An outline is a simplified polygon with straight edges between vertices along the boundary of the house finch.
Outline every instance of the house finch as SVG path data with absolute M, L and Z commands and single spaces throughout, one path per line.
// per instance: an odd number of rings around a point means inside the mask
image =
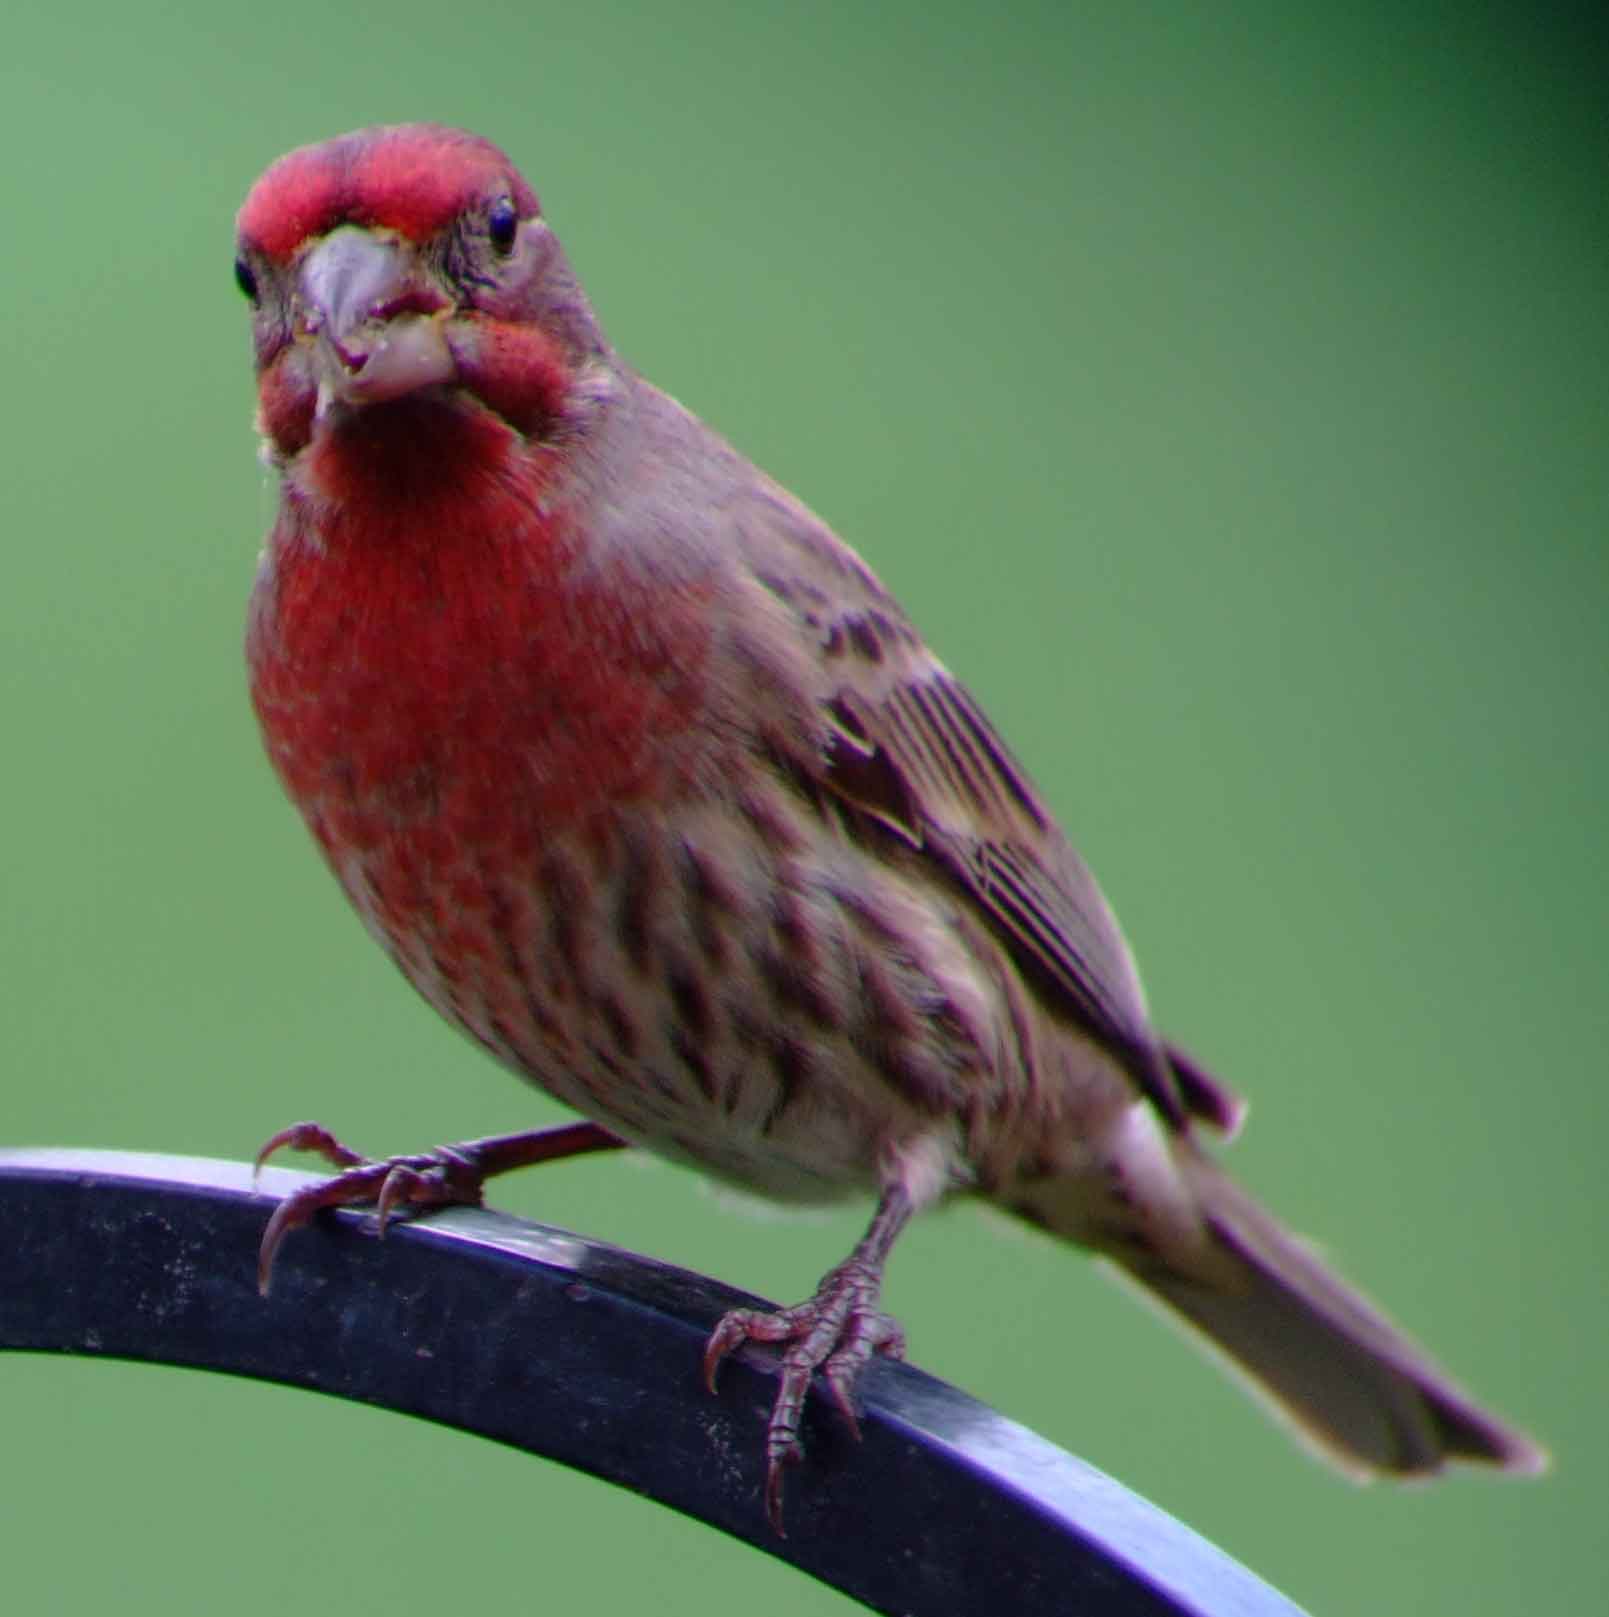
M 252 597 L 247 644 L 252 696 L 273 765 L 363 922 L 427 1000 L 496 1058 L 593 1122 L 371 1164 L 307 1123 L 269 1142 L 317 1149 L 347 1171 L 282 1203 L 263 1242 L 263 1282 L 281 1238 L 320 1207 L 378 1197 L 382 1207 L 478 1199 L 483 1178 L 525 1161 L 631 1143 L 784 1201 L 875 1195 L 868 1235 L 798 1307 L 728 1314 L 708 1342 L 706 1377 L 745 1339 L 783 1344 L 780 1389 L 767 1433 L 767 1509 L 780 1528 L 782 1466 L 799 1458 L 799 1412 L 815 1369 L 852 1423 L 854 1378 L 873 1354 L 901 1352 L 900 1329 L 876 1306 L 886 1254 L 911 1215 L 946 1194 L 976 1194 L 1114 1261 L 1218 1345 L 1349 1471 L 1420 1475 L 1458 1459 L 1535 1470 L 1541 1451 L 1461 1394 L 1429 1360 L 1226 1178 L 1200 1141 L 1238 1122 L 1237 1097 L 1153 1030 L 1129 951 L 1096 885 L 995 729 L 858 556 L 800 503 L 614 354 L 526 182 L 491 143 L 441 126 L 364 130 L 284 156 L 254 186 L 240 213 L 236 275 L 251 304 L 264 457 L 279 477 L 279 507 Z

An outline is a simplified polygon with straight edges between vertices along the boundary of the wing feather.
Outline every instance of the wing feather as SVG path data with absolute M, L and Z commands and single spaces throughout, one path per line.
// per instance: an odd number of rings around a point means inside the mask
M 1182 1125 L 1190 1108 L 1149 1019 L 1129 950 L 1093 877 L 1061 832 L 1048 808 L 974 698 L 933 655 L 895 602 L 855 554 L 781 490 L 769 484 L 756 537 L 764 537 L 763 568 L 754 554 L 754 576 L 814 638 L 819 658 L 817 695 L 826 723 L 826 745 L 799 766 L 849 810 L 897 835 L 968 897 L 1051 1007 L 1068 1015 L 1110 1049 L 1167 1118 Z

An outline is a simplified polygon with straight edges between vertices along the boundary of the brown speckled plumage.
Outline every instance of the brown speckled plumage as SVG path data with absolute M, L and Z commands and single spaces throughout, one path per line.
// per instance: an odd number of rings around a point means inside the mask
M 744 1336 L 784 1341 L 787 1371 L 768 1439 L 773 1519 L 805 1389 L 817 1365 L 847 1411 L 855 1369 L 900 1339 L 875 1306 L 883 1258 L 910 1214 L 947 1193 L 985 1194 L 1049 1231 L 1103 1251 L 1238 1358 L 1320 1442 L 1357 1470 L 1429 1472 L 1451 1456 L 1534 1465 L 1537 1451 L 1471 1405 L 1417 1352 L 1224 1179 L 1197 1139 L 1239 1119 L 1235 1096 L 1155 1034 L 1127 947 L 1094 881 L 994 728 L 863 562 L 809 511 L 616 357 L 604 338 L 529 190 L 494 147 L 455 132 L 422 126 L 362 133 L 287 157 L 258 183 L 241 214 L 241 279 L 252 293 L 266 458 L 281 476 L 281 505 L 254 594 L 248 647 L 254 700 L 273 764 L 363 921 L 427 1000 L 506 1065 L 604 1127 L 567 1136 L 574 1150 L 625 1139 L 779 1199 L 879 1198 L 869 1237 L 799 1310 L 729 1319 L 711 1342 L 708 1371 Z M 394 1182 L 421 1201 L 474 1192 L 459 1164 Z

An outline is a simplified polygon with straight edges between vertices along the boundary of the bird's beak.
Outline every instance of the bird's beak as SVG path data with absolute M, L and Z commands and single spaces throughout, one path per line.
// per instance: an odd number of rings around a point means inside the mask
M 313 344 L 318 380 L 318 414 L 322 416 L 333 402 L 367 406 L 452 380 L 456 370 L 442 325 L 452 312 L 452 302 L 432 283 L 409 245 L 356 226 L 345 224 L 320 240 L 304 258 L 298 280 L 302 332 Z

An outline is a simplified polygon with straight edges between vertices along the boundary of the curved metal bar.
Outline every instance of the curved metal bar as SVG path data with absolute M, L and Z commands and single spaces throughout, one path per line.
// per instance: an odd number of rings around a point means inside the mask
M 482 1210 L 455 1209 L 398 1227 L 377 1243 L 369 1214 L 342 1211 L 297 1239 L 281 1258 L 270 1298 L 255 1293 L 255 1254 L 270 1201 L 312 1177 L 270 1168 L 254 1194 L 247 1166 L 201 1159 L 91 1151 L 0 1151 L 0 1348 L 112 1356 L 229 1372 L 320 1390 L 459 1427 L 576 1467 L 650 1496 L 790 1563 L 881 1612 L 945 1616 L 972 1611 L 1233 1617 L 1301 1617 L 1296 1608 L 1196 1534 L 1093 1469 L 953 1388 L 910 1366 L 879 1360 L 864 1377 L 864 1442 L 856 1445 L 819 1398 L 806 1413 L 807 1461 L 789 1473 L 786 1540 L 772 1535 L 762 1510 L 763 1430 L 776 1368 L 768 1349 L 746 1348 L 725 1366 L 718 1398 L 704 1392 L 697 1374 L 702 1343 L 721 1312 L 757 1301 L 706 1278 L 552 1228 Z

